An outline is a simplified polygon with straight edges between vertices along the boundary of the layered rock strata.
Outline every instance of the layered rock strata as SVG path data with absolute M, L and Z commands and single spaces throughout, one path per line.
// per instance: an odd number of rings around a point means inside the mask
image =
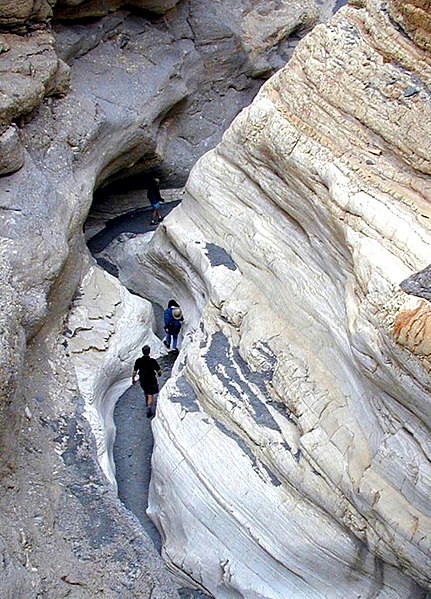
M 21 32 L 20 27 L 36 28 L 31 35 L 5 34 L 1 46 L 0 62 L 7 75 L 2 80 L 1 140 L 8 152 L 3 172 L 22 166 L 17 172 L 0 180 L 2 253 L 1 271 L 3 281 L 11 280 L 11 293 L 16 299 L 11 304 L 5 295 L 5 313 L 9 314 L 6 334 L 12 337 L 4 345 L 2 360 L 2 379 L 8 387 L 3 400 L 10 399 L 22 361 L 22 354 L 10 349 L 18 346 L 24 334 L 31 338 L 47 319 L 49 294 L 70 256 L 77 251 L 82 225 L 88 213 L 94 188 L 124 169 L 129 173 L 149 171 L 166 161 L 166 178 L 177 163 L 182 178 L 198 154 L 206 149 L 208 135 L 214 143 L 226 122 L 215 117 L 211 134 L 204 133 L 200 111 L 196 117 L 196 128 L 201 136 L 185 161 L 169 161 L 164 151 L 169 127 L 165 118 L 190 95 L 196 94 L 201 74 L 207 69 L 194 45 L 194 39 L 208 53 L 212 62 L 217 63 L 216 39 L 205 45 L 205 28 L 200 36 L 190 29 L 189 20 L 195 24 L 205 12 L 200 4 L 187 3 L 177 17 L 174 11 L 169 16 L 168 28 L 163 22 L 154 27 L 150 21 L 126 12 L 110 15 L 102 20 L 67 28 L 59 25 L 54 52 L 52 32 L 37 27 L 46 26 L 54 3 L 33 3 L 29 1 L 1 6 L 2 26 Z M 226 111 L 226 119 L 231 119 L 250 95 L 245 85 L 241 101 Z M 73 289 L 61 290 L 61 302 L 64 307 L 73 294 Z M 228 85 L 227 73 L 231 65 L 227 62 L 225 71 L 218 71 L 223 86 Z M 67 84 L 69 76 L 65 60 L 71 63 L 70 89 Z M 19 121 L 17 146 L 13 122 Z M 207 105 L 214 109 L 216 104 L 211 96 Z M 242 81 L 244 72 L 235 72 Z M 178 156 L 178 147 L 170 156 Z M 225 53 L 231 54 L 229 43 Z M 220 97 L 228 90 L 223 87 Z M 209 11 L 210 17 L 220 21 Z
M 425 276 L 430 254 L 430 64 L 426 41 L 429 30 L 425 2 L 400 3 L 365 0 L 340 12 L 327 26 L 316 28 L 298 47 L 292 61 L 263 87 L 253 104 L 236 119 L 218 147 L 199 161 L 190 176 L 182 205 L 169 215 L 139 259 L 144 273 L 157 277 L 161 269 L 170 275 L 153 290 L 157 302 L 169 293 L 171 281 L 185 310 L 188 330 L 177 371 L 161 394 L 155 432 L 150 512 L 164 539 L 163 557 L 217 597 L 415 597 L 424 597 L 431 588 L 431 523 L 428 496 L 431 473 L 429 304 Z M 422 270 L 422 297 L 416 297 L 414 283 Z M 421 35 L 411 24 L 421 17 Z
M 102 20 L 72 28 L 58 27 L 55 52 L 52 33 L 36 29 L 30 37 L 11 33 L 3 35 L 1 62 L 5 75 L 2 79 L 4 108 L 1 112 L 2 141 L 8 150 L 6 170 L 21 167 L 17 173 L 0 181 L 3 248 L 2 271 L 7 282 L 9 269 L 14 273 L 13 286 L 24 316 L 19 317 L 19 308 L 14 316 L 31 337 L 47 317 L 47 296 L 64 265 L 88 212 L 94 188 L 126 167 L 130 173 L 153 169 L 163 161 L 167 162 L 166 177 L 176 163 L 168 160 L 163 150 L 169 126 L 164 121 L 174 107 L 196 92 L 205 66 L 194 46 L 194 37 L 216 63 L 215 40 L 204 46 L 205 29 L 199 36 L 191 30 L 187 20 L 192 13 L 194 23 L 205 13 L 201 5 L 187 4 L 176 20 L 175 13 L 170 14 L 168 27 L 161 23 L 154 28 L 150 21 L 126 12 L 113 14 Z M 3 25 L 12 28 L 37 26 L 35 19 L 39 13 L 31 2 L 15 4 L 17 13 L 9 3 L 2 8 Z M 188 168 L 198 154 L 204 151 L 207 143 L 200 112 L 195 119 L 201 137 L 186 161 Z M 18 370 L 19 356 L 14 367 L 9 362 L 2 380 L 14 379 Z M 230 120 L 249 96 L 246 89 L 239 103 L 227 110 L 226 118 Z M 215 119 L 212 130 L 214 144 L 226 121 Z M 19 143 L 13 151 L 10 145 L 17 139 L 11 123 L 25 117 L 18 130 Z M 226 74 L 230 67 L 228 62 L 219 74 L 224 86 L 228 85 Z M 72 65 L 69 90 L 67 86 L 68 71 L 59 55 Z M 187 169 L 178 164 L 178 171 L 184 176 Z M 215 104 L 212 97 L 209 104 L 214 110 Z M 136 163 L 140 165 L 135 171 L 131 166 Z M 61 70 L 65 77 L 56 78 Z

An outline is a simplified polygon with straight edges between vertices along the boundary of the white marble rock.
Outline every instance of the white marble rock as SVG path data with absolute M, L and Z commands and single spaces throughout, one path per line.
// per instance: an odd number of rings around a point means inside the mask
M 153 331 L 155 325 L 152 307 L 148 302 L 130 293 L 113 277 L 97 266 L 91 266 L 84 278 L 70 312 L 67 325 L 70 330 L 68 342 L 71 358 L 71 363 L 76 373 L 80 392 L 85 402 L 84 414 L 89 421 L 96 439 L 99 463 L 111 484 L 116 488 L 115 467 L 113 460 L 113 447 L 115 439 L 115 427 L 113 416 L 116 401 L 130 385 L 134 361 L 140 354 L 140 348 L 146 344 L 150 345 L 154 354 L 158 354 L 163 346 Z
M 155 443 L 149 512 L 162 534 L 164 559 L 218 598 L 260 599 L 361 597 L 416 598 L 431 589 L 431 526 L 429 494 L 431 443 L 429 302 L 401 291 L 403 280 L 428 266 L 431 247 L 429 215 L 431 149 L 423 125 L 430 122 L 428 56 L 402 37 L 379 3 L 370 0 L 340 12 L 327 26 L 316 28 L 299 46 L 291 62 L 265 85 L 251 106 L 241 112 L 216 149 L 203 157 L 193 169 L 182 204 L 167 217 L 139 259 L 143 275 L 156 278 L 159 271 L 168 272 L 189 310 L 188 337 L 172 380 L 162 391 L 154 427 Z M 168 282 L 159 279 L 153 296 L 166 295 Z

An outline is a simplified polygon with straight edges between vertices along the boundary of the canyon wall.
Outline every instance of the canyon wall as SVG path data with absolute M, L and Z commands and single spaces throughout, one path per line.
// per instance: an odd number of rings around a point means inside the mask
M 140 257 L 141 273 L 159 280 L 153 299 L 160 302 L 169 292 L 169 280 L 160 280 L 159 271 L 168 271 L 186 315 L 187 331 L 176 372 L 160 395 L 158 415 L 154 423 L 155 445 L 150 503 L 151 516 L 162 532 L 164 558 L 217 597 L 271 598 L 290 597 L 426 597 L 431 588 L 431 516 L 428 498 L 431 477 L 430 396 L 430 197 L 431 188 L 429 2 L 362 0 L 340 11 L 327 25 L 315 28 L 299 45 L 290 63 L 263 86 L 253 103 L 237 117 L 216 149 L 206 154 L 192 170 L 182 204 L 170 214 Z
M 122 508 L 96 457 L 106 460 L 113 434 L 107 428 L 113 391 L 120 388 L 131 365 L 131 339 L 116 345 L 115 327 L 133 304 L 127 294 L 105 281 L 106 302 L 97 302 L 98 284 L 88 284 L 96 275 L 83 240 L 82 227 L 90 209 L 95 189 L 133 177 L 145 184 L 145 175 L 159 173 L 167 183 L 182 183 L 195 160 L 216 143 L 239 110 L 252 99 L 262 82 L 288 60 L 298 39 L 317 22 L 327 19 L 336 2 L 246 2 L 239 8 L 237 3 L 143 0 L 134 2 L 86 0 L 20 0 L 2 2 L 0 11 L 0 274 L 2 281 L 0 304 L 2 331 L 0 346 L 0 427 L 2 492 L 0 497 L 1 551 L 0 586 L 5 597 L 90 597 L 103 596 L 176 597 L 176 589 L 151 544 L 133 516 Z M 142 303 L 143 321 L 133 340 L 138 346 L 143 338 L 152 339 L 152 318 Z M 90 352 L 104 351 L 89 381 L 82 353 L 87 348 Z M 89 327 L 100 332 L 99 342 L 87 345 Z M 190 292 L 190 308 L 198 319 L 199 305 Z M 105 473 L 112 478 L 112 469 L 104 462 Z M 102 312 L 95 317 L 96 305 Z

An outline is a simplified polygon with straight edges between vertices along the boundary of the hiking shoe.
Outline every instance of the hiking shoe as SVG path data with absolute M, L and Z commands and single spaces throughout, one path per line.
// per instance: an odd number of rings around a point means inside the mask
M 147 418 L 151 418 L 152 414 L 152 409 L 151 407 L 147 407 L 147 411 L 146 414 Z
M 162 215 L 160 218 L 159 216 L 158 222 L 162 222 L 164 218 Z
M 157 221 L 153 221 L 153 219 L 150 223 L 150 225 L 156 225 L 159 223 Z
M 165 346 L 166 347 L 169 349 L 170 348 L 170 344 L 165 340 L 164 339 L 163 343 Z

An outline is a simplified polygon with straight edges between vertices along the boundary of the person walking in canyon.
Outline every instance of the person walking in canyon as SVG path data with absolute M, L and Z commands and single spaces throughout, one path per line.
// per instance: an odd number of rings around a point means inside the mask
M 180 305 L 173 299 L 168 301 L 168 306 L 164 313 L 164 329 L 166 333 L 166 336 L 163 343 L 169 350 L 172 342 L 172 349 L 174 353 L 178 353 L 177 343 L 178 341 L 178 336 L 181 329 L 182 323 L 184 320 Z
M 163 219 L 160 212 L 161 204 L 165 201 L 162 197 L 160 193 L 159 186 L 160 180 L 154 177 L 149 183 L 147 191 L 147 197 L 150 203 L 152 210 L 152 216 L 151 225 L 155 225 L 162 221 Z
M 132 385 L 136 385 L 136 377 L 138 373 L 140 385 L 144 392 L 146 401 L 147 411 L 147 418 L 150 418 L 153 414 L 153 397 L 159 390 L 157 376 L 161 377 L 162 371 L 160 366 L 156 360 L 150 356 L 150 347 L 146 344 L 142 349 L 142 356 L 138 358 L 135 362 L 132 375 Z

